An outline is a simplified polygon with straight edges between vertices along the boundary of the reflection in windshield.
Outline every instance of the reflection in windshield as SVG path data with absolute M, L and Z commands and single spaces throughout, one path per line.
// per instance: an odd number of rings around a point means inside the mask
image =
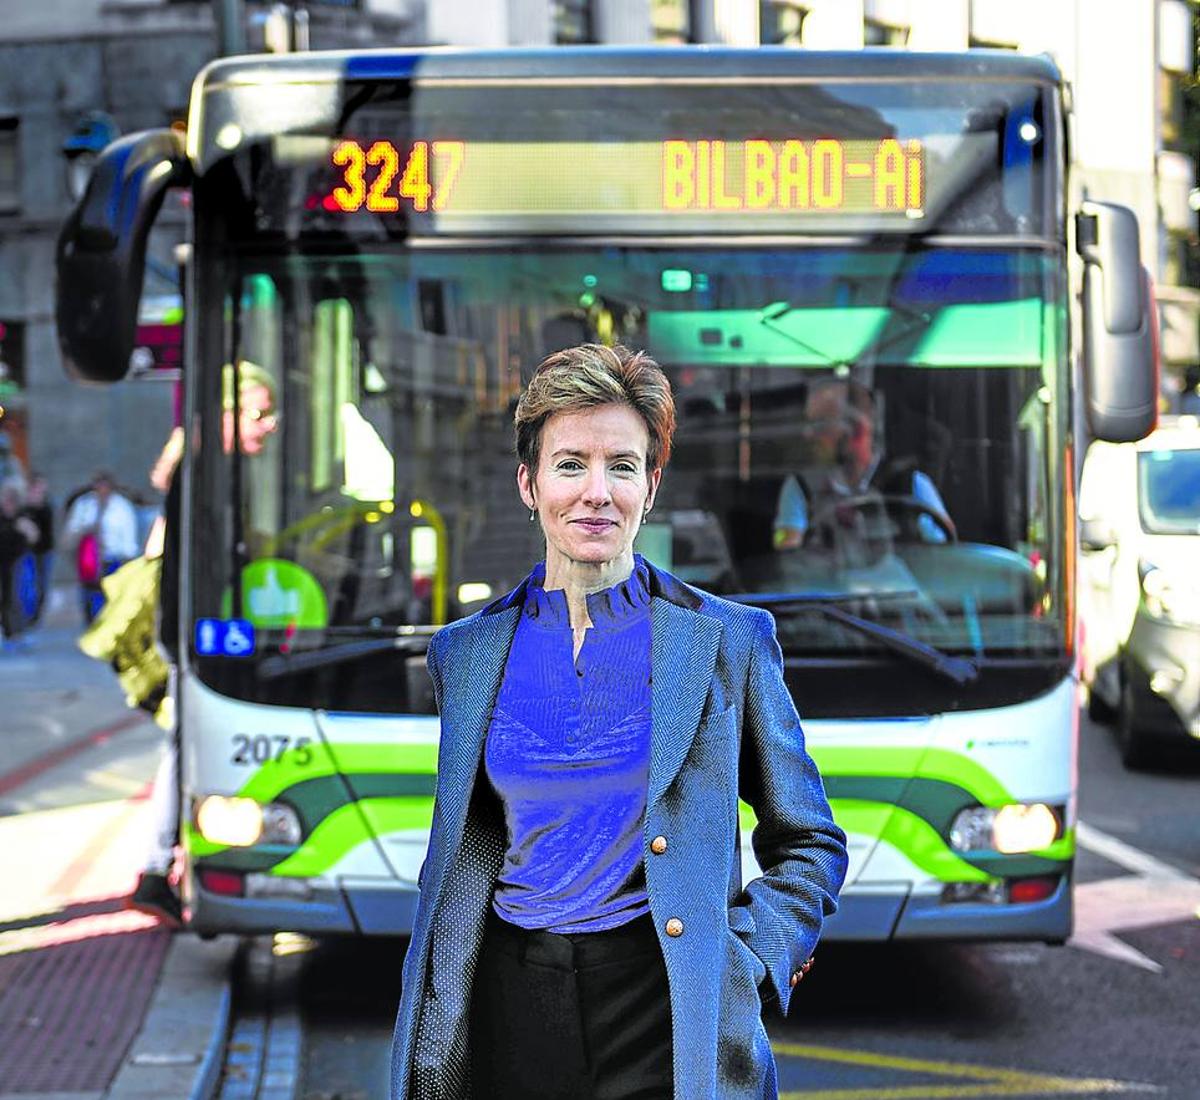
M 1139 495 L 1142 524 L 1146 532 L 1166 534 L 1200 534 L 1200 448 L 1175 450 L 1159 449 L 1139 454 Z
M 511 409 L 531 369 L 547 352 L 592 339 L 644 347 L 662 363 L 674 387 L 678 412 L 676 451 L 637 547 L 647 558 L 708 591 L 754 599 L 803 591 L 855 597 L 845 611 L 938 652 L 979 660 L 1062 652 L 1064 587 L 1055 542 L 1063 412 L 1051 399 L 1062 363 L 1044 360 L 1052 261 L 1030 252 L 813 249 L 808 252 L 674 250 L 612 248 L 573 252 L 445 253 L 245 260 L 238 351 L 277 378 L 277 428 L 241 467 L 238 508 L 227 455 L 205 453 L 198 517 L 215 549 L 195 562 L 195 615 L 223 615 L 232 587 L 230 541 L 238 529 L 247 552 L 242 581 L 248 593 L 269 583 L 272 609 L 306 608 L 303 623 L 278 615 L 258 621 L 268 657 L 284 655 L 301 628 L 306 647 L 339 645 L 339 631 L 433 627 L 479 609 L 517 584 L 543 552 L 516 494 Z M 884 657 L 886 643 L 834 616 L 778 607 L 779 635 L 788 657 Z M 329 674 L 357 675 L 363 662 L 356 656 Z

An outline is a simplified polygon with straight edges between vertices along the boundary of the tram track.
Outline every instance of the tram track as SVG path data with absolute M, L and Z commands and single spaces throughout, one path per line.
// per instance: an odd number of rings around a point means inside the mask
M 259 936 L 243 940 L 233 964 L 233 1006 L 221 1077 L 214 1100 L 297 1100 L 300 1094 L 303 1053 L 303 1033 L 299 991 L 302 964 L 298 955 L 279 950 L 281 937 Z
M 232 969 L 233 1003 L 221 1078 L 212 1100 L 376 1100 L 387 1093 L 391 1028 L 399 993 L 400 962 L 404 952 L 403 941 L 340 937 L 314 939 L 291 932 L 244 939 Z

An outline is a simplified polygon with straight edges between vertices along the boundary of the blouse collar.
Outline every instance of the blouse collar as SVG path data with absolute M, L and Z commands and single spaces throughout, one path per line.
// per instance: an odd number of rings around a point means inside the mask
M 594 627 L 614 629 L 647 614 L 650 606 L 649 573 L 644 559 L 635 553 L 633 571 L 629 577 L 613 586 L 590 594 L 586 597 L 589 616 Z M 570 623 L 565 591 L 559 589 L 547 591 L 544 587 L 546 567 L 544 562 L 537 564 L 529 579 L 524 608 L 527 616 L 548 627 L 568 627 Z

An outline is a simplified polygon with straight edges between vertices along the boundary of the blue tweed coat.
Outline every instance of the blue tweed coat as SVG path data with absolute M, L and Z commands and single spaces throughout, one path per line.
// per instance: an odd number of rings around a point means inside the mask
M 786 1014 L 795 975 L 818 941 L 823 919 L 834 911 L 847 864 L 844 833 L 834 824 L 818 772 L 806 750 L 798 716 L 782 678 L 782 659 L 770 614 L 703 593 L 652 567 L 652 749 L 644 836 L 647 890 L 666 964 L 672 1009 L 675 1100 L 767 1100 L 777 1095 L 775 1065 L 761 1017 L 763 1000 L 774 1000 Z M 403 987 L 392 1051 L 391 1100 L 483 1100 L 488 1084 L 469 1080 L 468 1029 L 472 981 L 488 907 L 507 842 L 502 810 L 481 770 L 482 748 L 525 594 L 526 581 L 507 596 L 436 634 L 428 658 L 441 720 L 436 802 L 416 921 L 403 969 Z M 751 840 L 764 874 L 742 888 L 737 807 L 739 795 L 755 808 L 759 822 Z M 660 834 L 669 840 L 665 853 L 652 854 L 649 841 Z M 664 925 L 673 917 L 683 921 L 682 935 L 667 936 Z

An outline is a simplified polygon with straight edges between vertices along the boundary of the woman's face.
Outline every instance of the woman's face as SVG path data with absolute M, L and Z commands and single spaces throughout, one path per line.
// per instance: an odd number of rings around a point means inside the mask
M 542 429 L 538 470 L 532 471 L 523 463 L 518 470 L 518 484 L 525 506 L 536 509 L 547 540 L 547 567 L 555 556 L 575 562 L 600 564 L 632 555 L 632 543 L 660 482 L 661 470 L 647 471 L 648 431 L 641 417 L 632 408 L 617 403 L 578 412 L 551 415 Z

